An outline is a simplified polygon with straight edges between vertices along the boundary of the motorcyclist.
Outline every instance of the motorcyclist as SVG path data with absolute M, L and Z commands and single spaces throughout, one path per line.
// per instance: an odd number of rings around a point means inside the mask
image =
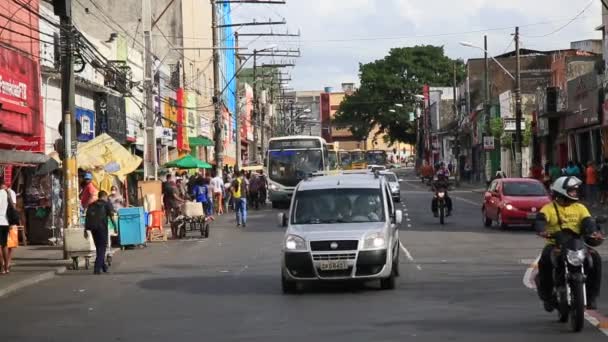
M 601 283 L 601 259 L 599 253 L 590 246 L 598 246 L 603 240 L 602 234 L 585 205 L 579 202 L 578 191 L 583 182 L 574 176 L 566 176 L 558 178 L 552 185 L 551 189 L 555 200 L 544 206 L 540 211 L 535 224 L 538 234 L 546 239 L 547 243 L 543 249 L 538 265 L 538 293 L 544 305 L 545 310 L 550 312 L 557 307 L 557 299 L 553 291 L 553 264 L 551 256 L 553 251 L 556 247 L 556 241 L 550 236 L 563 229 L 569 229 L 576 233 L 585 235 L 585 241 L 588 246 L 588 255 L 591 257 L 586 259 L 585 265 L 587 276 L 586 284 L 587 302 L 587 308 L 595 310 L 597 306 L 596 300 L 599 295 Z
M 435 194 L 432 200 L 432 211 L 435 217 L 439 216 L 438 215 L 438 202 L 437 193 L 442 190 L 445 193 L 444 197 L 448 211 L 447 216 L 451 215 L 453 207 L 451 198 L 449 196 L 447 191 L 449 187 L 449 171 L 445 167 L 443 163 L 439 164 L 439 169 L 436 174 L 436 178 L 432 184 L 432 189 Z

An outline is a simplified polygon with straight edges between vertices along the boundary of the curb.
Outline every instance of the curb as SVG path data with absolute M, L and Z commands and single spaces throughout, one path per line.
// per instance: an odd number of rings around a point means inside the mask
M 10 285 L 4 288 L 0 289 L 0 298 L 4 297 L 12 293 L 22 289 L 51 279 L 58 275 L 65 273 L 68 269 L 68 266 L 60 266 L 53 270 L 47 271 L 25 279 Z M 79 267 L 84 267 L 85 263 L 84 259 L 79 259 Z M 113 248 L 113 252 L 115 252 L 119 249 Z
M 0 290 L 0 298 L 6 296 L 10 294 L 26 287 L 34 285 L 53 278 L 57 275 L 64 273 L 68 270 L 66 266 L 62 266 L 55 269 L 55 270 L 44 272 L 34 276 L 10 285 Z

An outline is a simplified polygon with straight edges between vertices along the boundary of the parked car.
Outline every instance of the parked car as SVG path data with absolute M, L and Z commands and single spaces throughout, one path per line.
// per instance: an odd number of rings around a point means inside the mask
M 387 181 L 378 174 L 364 173 L 344 173 L 339 175 L 313 177 L 300 182 L 295 189 L 289 214 L 279 214 L 279 222 L 286 230 L 282 251 L 282 288 L 284 293 L 291 293 L 297 291 L 298 283 L 317 281 L 354 280 L 363 281 L 379 280 L 382 289 L 394 289 L 395 279 L 399 274 L 399 232 L 397 228 L 402 219 L 402 211 L 395 208 Z
M 530 213 L 535 213 L 552 200 L 548 192 L 543 183 L 535 179 L 523 178 L 503 178 L 492 181 L 484 195 L 482 207 L 482 219 L 485 226 L 490 227 L 493 222 L 497 222 L 498 226 L 502 229 L 506 229 L 510 225 L 525 225 L 530 223 L 526 216 Z
M 385 178 L 390 188 L 393 201 L 397 202 L 401 202 L 400 193 L 400 185 L 399 180 L 397 176 L 394 172 L 387 171 L 383 171 L 379 174 Z

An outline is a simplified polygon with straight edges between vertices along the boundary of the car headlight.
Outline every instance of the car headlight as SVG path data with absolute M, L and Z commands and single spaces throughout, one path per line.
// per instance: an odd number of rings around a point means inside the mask
M 504 204 L 505 209 L 509 210 L 513 210 L 515 208 L 510 204 Z
M 378 233 L 373 233 L 369 234 L 365 237 L 363 245 L 363 249 L 376 249 L 385 248 L 386 246 L 386 240 L 383 233 L 377 232 Z
M 269 186 L 270 190 L 277 191 L 279 190 L 279 187 L 276 185 L 271 183 L 270 185 L 269 183 Z
M 568 250 L 567 255 L 567 259 L 569 264 L 573 266 L 577 266 L 577 267 L 582 265 L 585 259 L 585 254 L 584 250 L 579 250 L 575 251 L 571 250 Z
M 437 194 L 439 198 L 444 198 L 445 196 L 445 192 L 438 192 L 438 194 Z
M 304 239 L 296 235 L 288 235 L 285 240 L 285 246 L 286 250 L 293 251 L 305 251 L 307 250 L 306 243 Z

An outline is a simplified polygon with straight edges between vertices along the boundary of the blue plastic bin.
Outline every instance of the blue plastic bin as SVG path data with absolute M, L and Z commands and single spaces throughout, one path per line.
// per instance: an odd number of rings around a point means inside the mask
M 121 246 L 136 245 L 141 245 L 146 243 L 146 230 L 145 221 L 146 219 L 143 207 L 132 207 L 130 208 L 122 208 L 118 210 L 119 232 L 120 242 Z

